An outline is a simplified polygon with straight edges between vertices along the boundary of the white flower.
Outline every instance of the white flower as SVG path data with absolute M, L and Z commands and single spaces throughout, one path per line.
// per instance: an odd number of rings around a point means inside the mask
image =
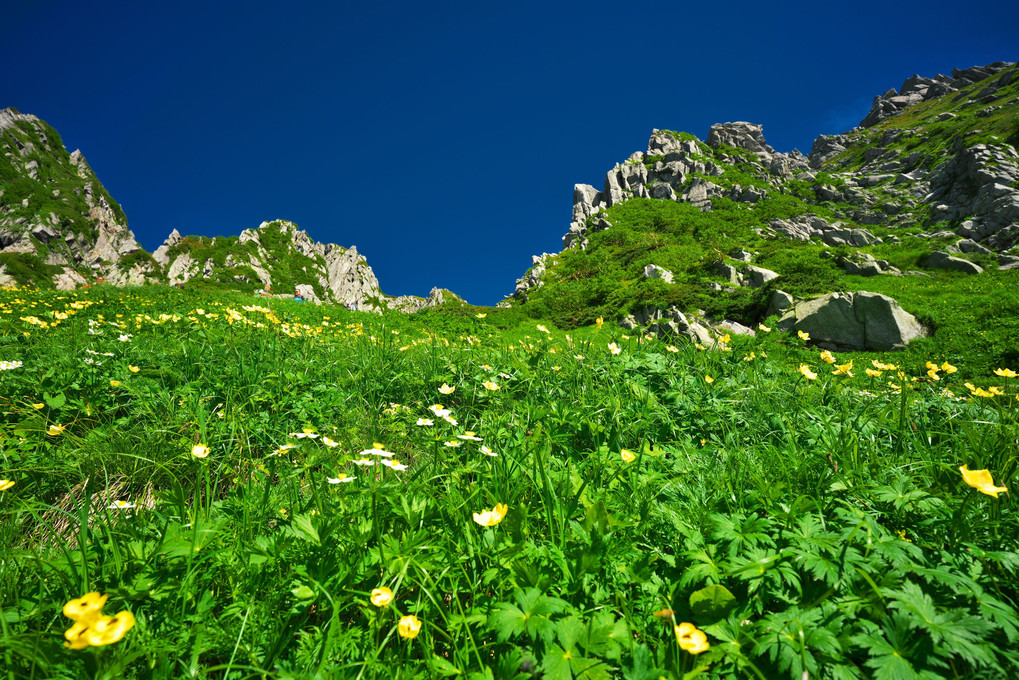
M 134 337 L 130 334 L 122 334 L 117 338 L 121 342 L 128 342 Z
M 136 507 L 136 504 L 128 501 L 117 500 L 107 507 L 110 509 L 131 509 Z
M 334 484 L 347 483 L 353 482 L 355 478 L 347 475 L 343 473 L 339 473 L 339 476 L 335 478 L 327 478 L 327 482 L 330 484 Z
M 446 422 L 452 426 L 456 426 L 458 423 L 458 421 L 451 417 L 447 415 L 442 417 Z
M 323 436 L 323 442 L 326 446 L 331 448 L 339 445 L 339 443 L 331 439 L 327 436 Z
M 489 447 L 483 445 L 480 447 L 480 451 L 485 454 L 492 457 L 497 457 L 495 456 L 499 455 L 492 451 Z
M 210 451 L 209 447 L 200 443 L 193 446 L 191 453 L 194 457 L 199 458 L 204 458 L 208 457 Z
M 456 436 L 460 439 L 475 441 L 482 441 L 482 438 L 475 436 L 475 432 L 471 431 L 466 431 L 462 434 Z
M 361 458 L 352 462 L 356 465 L 362 467 L 368 466 L 369 467 L 375 465 L 375 461 L 370 460 L 365 458 Z M 388 462 L 387 460 L 383 462 Z
M 432 411 L 436 417 L 446 417 L 451 414 L 451 410 L 445 408 L 440 404 L 434 404 L 430 406 L 429 405 L 428 410 Z
M 424 418 L 420 418 L 416 421 L 416 425 L 421 426 L 429 426 L 433 425 L 433 420 Z
M 11 370 L 22 367 L 22 362 L 18 361 L 0 361 L 0 370 Z
M 446 441 L 445 443 L 444 441 L 444 446 L 452 448 L 456 448 L 461 446 L 463 442 L 455 441 Z
M 313 439 L 318 438 L 319 435 L 312 430 L 308 428 L 304 428 L 301 433 L 290 433 L 289 436 L 300 439 L 305 438 L 309 438 Z
M 620 354 L 622 350 L 616 343 L 609 343 L 608 346 L 609 351 L 614 355 Z
M 379 463 L 394 470 L 399 471 L 408 469 L 409 466 L 402 464 L 395 460 L 382 459 Z

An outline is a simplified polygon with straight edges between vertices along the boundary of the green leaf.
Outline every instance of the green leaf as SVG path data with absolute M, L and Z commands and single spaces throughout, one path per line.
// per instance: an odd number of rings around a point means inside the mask
M 65 395 L 62 392 L 52 397 L 48 392 L 45 393 L 43 398 L 45 402 L 50 409 L 56 410 L 61 408 L 65 405 L 66 401 Z
M 309 587 L 307 585 L 301 584 L 290 591 L 297 599 L 306 600 L 313 599 L 315 596 L 315 592 Z
M 296 536 L 317 545 L 321 544 L 319 533 L 313 523 L 313 517 L 309 514 L 302 514 L 294 517 L 292 528 Z
M 692 612 L 699 625 L 708 625 L 722 619 L 736 604 L 735 596 L 726 588 L 721 585 L 710 585 L 691 594 L 689 601 Z
M 433 654 L 430 665 L 430 670 L 444 677 L 451 677 L 461 675 L 462 671 L 455 666 L 448 660 Z

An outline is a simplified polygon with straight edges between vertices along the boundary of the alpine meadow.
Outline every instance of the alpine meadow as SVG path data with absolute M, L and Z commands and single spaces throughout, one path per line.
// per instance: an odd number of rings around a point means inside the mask
M 57 131 L 32 114 L 0 109 L 0 676 L 13 679 L 462 678 L 472 680 L 994 679 L 1019 677 L 1019 326 L 1019 65 L 997 62 L 932 77 L 914 76 L 878 97 L 857 128 L 817 138 L 809 154 L 776 152 L 751 122 L 713 124 L 705 140 L 683 131 L 653 130 L 647 146 L 608 170 L 603 188 L 578 183 L 562 252 L 537 255 L 504 302 L 482 308 L 438 287 L 427 297 L 389 296 L 357 247 L 319 242 L 288 219 L 269 220 L 228 238 L 172 233 L 150 254 L 135 240 L 124 212 L 79 151 L 67 152 Z

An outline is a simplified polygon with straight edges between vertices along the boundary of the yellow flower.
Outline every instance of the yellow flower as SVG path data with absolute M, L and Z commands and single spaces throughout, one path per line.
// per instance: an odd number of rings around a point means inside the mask
M 713 377 L 709 375 L 705 375 L 704 379 L 706 383 L 710 384 L 714 382 L 714 381 Z
M 540 324 L 536 325 L 538 331 L 540 331 L 547 334 L 550 332 L 546 327 Z
M 483 319 L 487 317 L 487 313 L 478 313 L 477 315 L 476 313 L 476 318 L 481 319 Z
M 46 434 L 50 436 L 57 436 L 63 433 L 67 426 L 56 424 L 52 424 L 47 428 Z
M 490 510 L 484 510 L 480 513 L 473 513 L 473 520 L 480 525 L 490 527 L 494 526 L 500 523 L 505 516 L 508 510 L 507 504 L 500 503 Z
M 600 329 L 602 328 L 604 320 L 600 315 L 595 321 L 597 328 Z
M 680 647 L 691 654 L 695 655 L 706 651 L 710 646 L 706 639 L 706 635 L 692 624 L 684 622 L 674 627 L 675 634 Z
M 723 344 L 727 344 L 732 341 L 731 340 L 731 336 L 728 332 L 725 335 L 718 338 L 718 341 L 722 343 Z
M 829 350 L 825 350 L 820 353 L 820 359 L 829 364 L 833 364 L 836 360 Z
M 206 458 L 209 454 L 210 450 L 209 447 L 203 444 L 199 443 L 194 446 L 191 451 L 192 456 L 199 458 Z
M 951 374 L 957 372 L 958 369 L 947 361 L 946 361 L 941 365 L 941 369 L 947 374 Z
M 500 389 L 500 386 L 492 381 L 487 381 L 487 380 L 483 382 L 483 386 L 490 391 L 496 391 Z
M 444 382 L 437 390 L 444 395 L 452 394 L 455 390 L 455 387 L 450 386 Z
M 797 333 L 798 337 L 805 342 L 809 340 L 811 336 L 807 333 L 801 330 L 800 329 Z
M 880 377 L 884 371 L 868 368 L 864 370 L 866 374 L 871 377 Z
M 401 618 L 398 623 L 398 632 L 401 637 L 408 639 L 413 639 L 419 634 L 422 623 L 415 615 L 406 615 Z
M 622 449 L 620 454 L 622 459 L 625 463 L 631 463 L 636 460 L 636 456 L 630 450 Z
M 808 365 L 804 364 L 801 364 L 798 370 L 806 379 L 810 380 L 814 380 L 817 378 L 817 374 L 811 371 Z
M 64 634 L 66 640 L 65 646 L 74 650 L 80 650 L 88 647 L 89 643 L 85 635 L 89 629 L 88 624 L 79 621 L 74 623 Z
M 40 410 L 44 408 L 45 407 L 45 403 L 32 403 L 31 405 L 33 409 Z
M 988 469 L 977 470 L 969 470 L 965 464 L 959 468 L 965 483 L 975 488 L 984 494 L 994 496 L 996 499 L 1000 493 L 1007 492 L 1007 488 L 994 486 L 992 477 Z
M 931 380 L 938 381 L 941 379 L 938 373 L 938 369 L 935 365 L 935 367 L 927 371 L 927 374 Z
M 130 372 L 135 373 L 139 372 L 140 368 L 136 366 L 132 365 L 129 365 L 128 368 Z
M 135 618 L 130 611 L 122 611 L 113 617 L 105 616 L 91 624 L 85 634 L 88 644 L 94 646 L 102 646 L 119 641 L 135 624 Z
M 108 595 L 102 595 L 97 591 L 93 591 L 82 596 L 81 598 L 73 599 L 67 602 L 63 608 L 63 613 L 66 617 L 79 622 L 83 622 L 87 624 L 99 619 L 103 607 L 108 599 Z
M 393 592 L 387 587 L 383 586 L 374 589 L 371 591 L 370 600 L 373 605 L 380 608 L 389 605 L 393 598 Z
M 851 359 L 848 363 L 836 366 L 836 370 L 832 371 L 834 375 L 845 375 L 849 377 L 854 376 L 850 369 L 853 367 L 853 362 Z
M 1018 374 L 1009 369 L 997 368 L 999 369 L 994 370 L 994 374 L 1001 377 L 1010 378 L 1016 377 Z
M 0 479 L 0 491 L 5 491 L 13 487 L 15 483 L 14 481 L 6 479 Z
M 665 349 L 671 353 L 677 353 L 680 351 L 675 346 L 669 345 Z
M 759 323 L 758 329 L 763 332 L 771 332 L 772 329 L 762 323 Z
M 621 353 L 621 348 L 615 343 L 609 343 L 608 346 L 609 351 L 614 355 L 617 355 Z

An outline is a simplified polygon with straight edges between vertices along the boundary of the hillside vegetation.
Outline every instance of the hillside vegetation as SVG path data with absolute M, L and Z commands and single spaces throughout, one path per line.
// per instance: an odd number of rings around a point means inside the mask
M 893 353 L 866 360 L 819 353 L 794 336 L 770 332 L 720 339 L 725 351 L 703 351 L 597 325 L 568 334 L 528 320 L 517 310 L 430 310 L 411 315 L 346 312 L 344 308 L 175 289 L 98 287 L 73 293 L 15 290 L 0 292 L 1 367 L 0 539 L 9 548 L 0 566 L 0 640 L 7 677 L 87 678 L 611 678 L 1004 678 L 1018 674 L 1019 520 L 1012 494 L 1019 457 L 1019 395 L 1010 365 L 967 381 L 973 370 L 964 357 L 928 357 L 933 368 Z

